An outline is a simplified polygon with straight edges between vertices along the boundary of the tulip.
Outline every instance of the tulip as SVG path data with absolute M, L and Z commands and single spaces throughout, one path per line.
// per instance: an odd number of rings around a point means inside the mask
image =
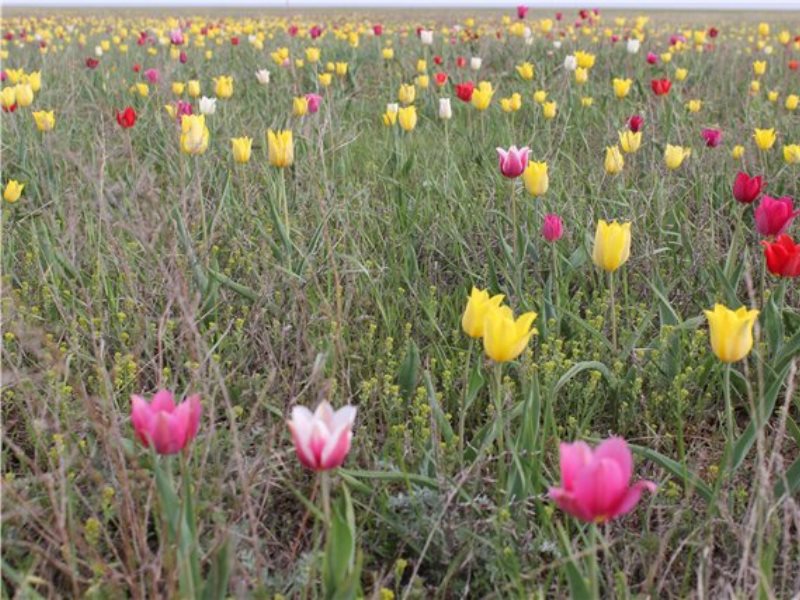
M 545 214 L 542 230 L 542 234 L 546 241 L 552 243 L 559 240 L 563 235 L 563 223 L 560 217 L 555 214 Z
M 768 270 L 773 274 L 780 277 L 800 277 L 800 244 L 795 244 L 790 236 L 786 234 L 780 234 L 775 242 L 762 241 L 761 244 L 764 248 L 764 254 L 766 261 Z
M 639 39 L 635 38 L 630 38 L 627 42 L 626 49 L 629 54 L 635 54 L 639 51 L 641 43 Z
M 658 56 L 652 52 L 648 52 L 646 56 L 646 62 L 651 65 L 655 65 L 658 61 Z
M 440 119 L 448 120 L 452 118 L 452 109 L 451 105 L 450 98 L 439 98 L 439 109 L 438 114 Z
M 200 99 L 199 104 L 199 109 L 201 114 L 206 115 L 214 114 L 216 110 L 216 98 L 209 98 L 204 96 Z
M 546 102 L 542 105 L 543 111 L 543 117 L 548 120 L 554 119 L 557 113 L 557 104 L 554 100 L 550 102 Z
M 538 90 L 534 92 L 533 97 L 534 101 L 542 106 L 546 102 L 547 92 L 543 90 Z
M 20 183 L 16 180 L 12 180 L 14 179 L 8 181 L 5 188 L 3 192 L 3 196 L 4 200 L 10 203 L 16 202 L 20 197 L 23 191 L 25 184 Z
M 482 59 L 479 57 L 471 57 L 470 62 L 470 66 L 471 70 L 476 71 L 480 70 L 480 69 L 482 65 Z
M 722 131 L 718 129 L 708 128 L 704 128 L 701 132 L 701 134 L 706 143 L 706 147 L 717 147 L 721 143 L 722 137 Z
M 755 309 L 751 310 L 741 307 L 734 311 L 721 304 L 715 304 L 713 310 L 704 310 L 709 324 L 712 351 L 722 361 L 726 363 L 733 363 L 745 358 L 752 348 L 753 342 L 752 329 L 759 312 Z
M 88 69 L 92 70 L 96 68 L 99 64 L 99 60 L 92 57 L 87 57 L 85 60 L 85 64 Z M 101 48 L 97 47 L 95 50 L 96 56 L 102 56 L 103 53 Z
M 131 420 L 136 436 L 145 447 L 151 447 L 159 454 L 164 455 L 175 454 L 183 450 L 196 436 L 199 426 L 202 409 L 199 395 L 192 395 L 176 406 L 172 392 L 160 389 L 149 402 L 136 394 L 131 396 Z
M 501 294 L 490 297 L 488 291 L 479 289 L 473 286 L 464 312 L 462 316 L 462 329 L 469 337 L 477 339 L 483 337 L 484 331 L 485 318 L 489 311 L 500 306 L 505 296 Z
M 528 163 L 529 147 L 524 147 L 519 149 L 515 146 L 511 146 L 507 151 L 501 147 L 496 148 L 501 174 L 507 178 L 516 178 L 523 174 Z
M 594 54 L 582 51 L 575 51 L 575 58 L 577 62 L 577 67 L 588 69 L 590 69 L 594 66 L 596 58 Z
M 795 94 L 791 94 L 786 97 L 784 106 L 787 110 L 792 111 L 796 110 L 800 102 L 800 96 Z
M 189 80 L 187 83 L 187 93 L 189 97 L 194 98 L 198 97 L 201 93 L 201 89 L 199 80 Z
M 268 143 L 268 160 L 270 165 L 280 168 L 290 167 L 294 161 L 294 154 L 293 135 L 291 130 L 286 130 L 275 132 L 270 128 L 267 133 Z
M 441 87 L 445 85 L 446 84 L 448 79 L 448 75 L 445 73 L 441 72 L 434 74 L 434 80 L 437 86 L 437 87 Z
M 323 98 L 319 94 L 313 93 L 308 93 L 304 95 L 307 102 L 308 113 L 314 114 L 318 112 Z
M 642 480 L 630 485 L 633 469 L 633 457 L 625 439 L 613 437 L 604 441 L 593 450 L 585 442 L 561 443 L 559 449 L 561 487 L 550 487 L 548 494 L 560 509 L 585 522 L 594 523 L 603 523 L 631 512 L 639 501 L 644 490 L 654 493 L 658 487 L 652 481 Z
M 581 105 L 584 107 L 591 107 L 593 104 L 593 98 L 591 97 L 581 97 Z
M 517 15 L 519 20 L 524 20 L 529 9 L 528 7 L 523 5 L 519 5 L 518 7 L 517 5 Z
M 295 116 L 300 117 L 304 116 L 308 111 L 308 101 L 306 97 L 302 96 L 293 98 L 292 114 Z
M 535 197 L 544 195 L 547 191 L 549 186 L 548 167 L 547 162 L 538 162 L 530 161 L 522 174 L 524 184 L 529 193 Z
M 310 47 L 305 49 L 305 57 L 308 62 L 312 64 L 319 62 L 321 56 L 321 52 L 319 48 L 314 47 Z
M 521 78 L 524 80 L 532 80 L 534 77 L 534 66 L 529 62 L 525 62 L 516 66 L 516 70 Z
M 175 45 L 180 45 L 184 43 L 184 39 L 183 32 L 177 28 L 170 31 L 170 42 Z
M 335 62 L 335 72 L 337 76 L 344 77 L 348 72 L 348 62 Z
M 731 153 L 732 158 L 736 159 L 740 159 L 744 154 L 745 150 L 744 146 L 740 145 L 735 145 L 732 150 Z
M 667 168 L 671 170 L 675 170 L 679 168 L 685 159 L 691 155 L 691 148 L 686 148 L 679 146 L 674 146 L 670 144 L 667 144 L 664 153 L 664 158 Z
M 688 70 L 684 68 L 678 68 L 675 72 L 675 77 L 677 81 L 684 81 L 688 75 Z
M 779 235 L 785 232 L 791 224 L 793 220 L 800 212 L 800 210 L 794 210 L 792 198 L 787 196 L 779 198 L 773 198 L 765 194 L 754 213 L 756 229 L 760 235 L 769 237 Z
M 388 111 L 382 115 L 382 119 L 383 123 L 386 127 L 390 127 L 396 124 L 397 120 L 397 111 L 392 112 Z
M 773 90 L 768 92 L 767 97 L 769 102 L 776 103 L 780 94 L 777 91 Z
M 55 116 L 54 111 L 37 111 L 32 113 L 34 120 L 39 131 L 46 132 L 51 131 L 55 125 Z
M 136 121 L 137 116 L 135 111 L 132 107 L 128 106 L 122 112 L 118 111 L 116 113 L 116 119 L 118 123 L 121 127 L 125 129 L 133 127 Z
M 766 61 L 753 61 L 753 70 L 755 75 L 758 76 L 764 75 L 766 71 L 767 65 Z
M 414 102 L 416 95 L 416 90 L 414 85 L 408 84 L 402 84 L 399 89 L 398 96 L 398 100 L 402 103 L 406 105 L 411 104 Z
M 772 148 L 776 140 L 775 128 L 767 129 L 762 129 L 756 128 L 754 131 L 754 138 L 758 148 L 765 151 Z
M 627 96 L 630 90 L 632 84 L 632 80 L 628 78 L 629 79 L 614 78 L 612 83 L 615 96 L 619 99 L 621 99 Z
M 381 52 L 382 58 L 385 60 L 392 60 L 394 57 L 394 52 L 393 48 L 383 48 Z
M 613 220 L 610 224 L 601 219 L 597 225 L 592 258 L 595 265 L 608 272 L 614 272 L 624 264 L 630 256 L 631 238 L 631 222 L 619 223 Z
M 15 86 L 16 98 L 16 103 L 19 107 L 24 108 L 29 106 L 33 103 L 34 97 L 34 93 L 32 87 L 29 83 L 20 83 Z
M 231 139 L 234 161 L 238 163 L 245 163 L 249 162 L 251 156 L 252 142 L 252 138 L 244 136 L 246 137 L 233 138 Z
M 318 77 L 319 82 L 321 86 L 326 87 L 330 86 L 332 82 L 332 75 L 329 73 L 320 73 Z
M 261 69 L 256 71 L 255 75 L 258 83 L 265 86 L 269 84 L 270 80 L 270 74 L 269 70 L 265 69 Z
M 789 144 L 783 146 L 783 153 L 784 161 L 788 164 L 800 164 L 800 145 L 796 144 Z
M 400 108 L 397 112 L 397 117 L 401 127 L 404 131 L 409 132 L 415 128 L 417 123 L 417 114 L 415 105 L 411 105 L 406 107 Z
M 313 413 L 304 406 L 293 406 L 291 418 L 287 423 L 291 434 L 297 457 L 303 466 L 317 472 L 330 470 L 342 465 L 351 447 L 352 430 L 357 412 L 355 407 L 347 405 L 335 411 L 327 401 L 322 401 Z
M 500 101 L 501 109 L 505 112 L 509 113 L 519 111 L 522 105 L 521 94 L 514 92 L 511 97 L 506 98 L 502 98 Z
M 671 84 L 669 79 L 663 78 L 665 79 L 655 79 L 651 81 L 651 88 L 655 95 L 660 96 L 668 94 L 670 90 Z
M 563 64 L 564 69 L 568 71 L 573 71 L 577 69 L 578 65 L 577 58 L 573 55 L 569 55 L 565 57 Z
M 16 89 L 13 85 L 12 87 L 7 87 L 2 89 L 2 92 L 0 92 L 0 104 L 4 112 L 12 112 L 17 109 L 16 100 Z
M 396 114 L 399 110 L 399 104 L 397 103 L 387 103 L 386 108 L 386 112 L 388 113 L 392 113 Z
M 208 128 L 205 123 L 205 115 L 185 115 L 181 121 L 181 128 L 180 147 L 182 152 L 191 155 L 199 155 L 204 153 L 208 149 L 210 134 Z
M 642 132 L 633 132 L 629 130 L 618 132 L 619 142 L 619 145 L 624 153 L 635 153 L 640 148 L 642 137 Z
M 516 359 L 526 348 L 530 339 L 537 331 L 531 326 L 538 315 L 534 312 L 527 312 L 521 315 L 515 320 L 511 309 L 507 306 L 496 306 L 489 310 L 485 316 L 483 341 L 485 354 L 497 363 L 506 362 Z
M 584 85 L 588 80 L 588 70 L 580 67 L 575 70 L 575 80 L 578 85 Z
M 613 175 L 617 174 L 622 171 L 624 164 L 624 159 L 620 151 L 619 147 L 615 145 L 615 146 L 606 147 L 606 151 L 604 163 L 604 168 L 607 173 Z
M 152 84 L 157 84 L 160 79 L 160 74 L 159 70 L 154 68 L 149 69 L 145 70 L 144 75 L 148 82 Z
M 467 82 L 456 84 L 455 88 L 457 97 L 464 102 L 471 102 L 472 97 L 475 89 L 475 84 L 471 81 L 467 81 Z
M 416 69 L 417 73 L 422 74 L 426 73 L 427 71 L 427 61 L 424 59 L 420 58 L 419 60 L 418 58 L 416 65 Z
M 743 172 L 739 172 L 736 177 L 733 186 L 733 196 L 739 203 L 749 204 L 758 198 L 763 189 L 762 180 L 761 176 L 750 177 L 749 175 Z
M 635 133 L 640 131 L 643 126 L 643 118 L 639 115 L 632 115 L 628 120 L 628 126 L 630 131 Z
M 222 76 L 214 78 L 215 84 L 215 95 L 221 99 L 229 99 L 233 94 L 234 89 L 233 86 L 233 78 L 229 76 Z
M 421 43 L 424 45 L 432 45 L 433 41 L 433 31 L 429 30 L 422 30 L 419 34 Z
M 38 92 L 41 88 L 41 71 L 35 71 L 30 73 L 26 77 L 26 82 L 30 85 L 32 90 L 34 93 Z
M 474 107 L 480 111 L 483 111 L 487 109 L 490 103 L 494 93 L 492 85 L 488 82 L 482 81 L 472 94 L 471 102 Z
M 695 99 L 688 101 L 686 105 L 687 110 L 691 113 L 696 113 L 700 111 L 702 107 L 702 101 Z

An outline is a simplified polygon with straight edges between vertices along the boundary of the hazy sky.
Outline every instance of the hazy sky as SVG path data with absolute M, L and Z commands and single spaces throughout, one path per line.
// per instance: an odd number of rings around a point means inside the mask
M 5 6 L 132 6 L 136 7 L 159 6 L 191 7 L 198 6 L 274 7 L 278 8 L 329 7 L 435 7 L 482 7 L 491 8 L 512 7 L 522 2 L 511 0 L 432 0 L 249 0 L 47 0 L 2 0 Z M 636 11 L 648 9 L 715 9 L 740 10 L 744 9 L 761 10 L 779 9 L 800 11 L 800 0 L 538 0 L 526 3 L 535 9 L 583 7 L 620 8 Z

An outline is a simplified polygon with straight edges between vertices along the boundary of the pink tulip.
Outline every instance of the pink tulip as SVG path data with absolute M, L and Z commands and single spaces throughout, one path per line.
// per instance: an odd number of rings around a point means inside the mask
M 170 42 L 174 45 L 180 45 L 184 43 L 184 38 L 182 30 L 178 28 L 171 30 L 170 35 Z
M 144 73 L 145 77 L 150 83 L 154 84 L 158 83 L 160 78 L 160 74 L 158 70 L 154 68 L 149 68 Z
M 658 61 L 658 56 L 652 52 L 648 52 L 646 56 L 646 60 L 648 64 L 653 65 L 657 63 Z
M 708 128 L 704 128 L 701 133 L 702 136 L 706 143 L 706 147 L 717 147 L 721 143 L 722 139 L 722 131 L 718 129 Z
M 158 454 L 166 455 L 180 452 L 197 435 L 202 408 L 199 395 L 191 395 L 176 407 L 172 392 L 160 389 L 153 397 L 150 403 L 138 395 L 132 395 L 131 421 L 136 435 L 143 445 L 154 448 Z
M 755 212 L 755 223 L 757 231 L 764 236 L 775 236 L 784 233 L 791 223 L 795 216 L 800 215 L 800 210 L 794 210 L 792 197 L 787 196 L 775 199 L 765 194 Z
M 501 173 L 508 178 L 515 178 L 520 176 L 524 171 L 528 163 L 529 147 L 524 147 L 518 150 L 516 146 L 511 146 L 507 151 L 502 148 L 498 147 L 497 151 Z
M 186 63 L 188 59 L 188 55 L 185 51 L 181 51 L 179 55 L 179 60 L 181 64 L 185 64 Z
M 563 235 L 563 224 L 561 218 L 556 214 L 545 214 L 542 230 L 542 234 L 545 240 L 552 243 L 560 239 Z
M 344 406 L 335 412 L 327 401 L 323 401 L 313 413 L 305 406 L 295 406 L 292 410 L 292 416 L 288 423 L 298 459 L 306 467 L 315 471 L 324 471 L 338 467 L 343 463 L 350 448 L 352 436 L 352 429 L 356 415 L 356 408 L 350 405 Z
M 309 93 L 304 95 L 307 101 L 308 108 L 308 112 L 312 114 L 318 112 L 322 101 L 322 97 L 318 94 L 314 93 Z
M 638 502 L 644 489 L 655 493 L 656 487 L 655 483 L 645 480 L 639 481 L 631 486 L 630 482 L 633 471 L 633 460 L 629 447 L 623 438 L 613 437 L 604 441 L 593 450 L 585 443 L 580 441 L 570 444 L 560 443 L 560 457 L 561 487 L 551 487 L 548 494 L 561 509 L 583 521 L 601 523 L 615 518 L 630 512 Z
M 739 203 L 749 204 L 756 200 L 761 193 L 764 187 L 761 175 L 752 177 L 743 172 L 739 172 L 735 179 L 733 187 L 733 196 Z
M 523 5 L 519 5 L 518 7 L 517 5 L 517 15 L 520 20 L 526 19 L 525 18 L 529 9 L 527 6 Z
M 322 29 L 319 25 L 315 25 L 309 29 L 309 34 L 312 39 L 316 39 L 322 35 Z

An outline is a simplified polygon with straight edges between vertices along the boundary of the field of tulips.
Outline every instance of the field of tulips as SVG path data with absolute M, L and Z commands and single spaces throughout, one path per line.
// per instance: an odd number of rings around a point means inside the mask
M 278 13 L 7 12 L 0 23 L 2 170 L 2 598 L 328 598 L 796 598 L 800 596 L 800 113 L 800 19 L 797 14 L 550 12 L 517 10 Z

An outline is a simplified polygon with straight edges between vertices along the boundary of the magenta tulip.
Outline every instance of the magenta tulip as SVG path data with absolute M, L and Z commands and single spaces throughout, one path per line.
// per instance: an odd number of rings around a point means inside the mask
M 511 146 L 507 151 L 500 147 L 496 148 L 498 156 L 500 171 L 506 178 L 515 178 L 520 176 L 524 171 L 528 163 L 529 147 L 524 147 L 518 150 L 516 146 Z
M 144 75 L 148 82 L 155 84 L 160 80 L 160 74 L 158 70 L 154 68 L 149 69 L 145 70 Z
M 545 240 L 552 243 L 560 239 L 563 235 L 563 223 L 560 217 L 556 214 L 545 214 L 542 230 L 542 234 Z
M 314 93 L 308 93 L 304 95 L 307 101 L 308 112 L 312 114 L 318 112 L 322 101 L 322 97 L 318 94 Z
M 561 509 L 585 522 L 602 523 L 630 512 L 638 502 L 644 490 L 655 492 L 657 484 L 643 479 L 631 486 L 630 482 L 633 471 L 633 459 L 629 447 L 623 438 L 613 437 L 604 441 L 593 450 L 584 442 L 560 443 L 560 457 L 561 487 L 551 487 L 548 494 Z
M 800 210 L 794 210 L 792 198 L 787 196 L 775 199 L 765 194 L 756 210 L 754 214 L 756 228 L 759 234 L 770 237 L 780 235 L 786 231 L 794 218 L 800 213 Z
M 702 136 L 706 143 L 706 147 L 717 147 L 721 143 L 722 139 L 722 131 L 718 129 L 708 128 L 704 128 L 701 133 Z
M 761 175 L 752 177 L 743 172 L 739 172 L 736 177 L 733 187 L 733 193 L 734 197 L 738 202 L 747 204 L 751 203 L 758 198 L 764 187 Z
M 519 5 L 518 7 L 517 5 L 517 13 L 518 19 L 522 20 L 525 19 L 529 9 L 527 6 L 523 5 Z
M 304 466 L 315 471 L 324 471 L 338 467 L 343 463 L 350 448 L 352 436 L 352 429 L 356 415 L 356 408 L 350 405 L 344 406 L 335 412 L 327 401 L 322 401 L 313 414 L 307 407 L 295 406 L 292 410 L 292 416 L 288 423 L 297 456 Z
M 171 392 L 167 390 L 159 390 L 153 397 L 150 403 L 138 395 L 132 395 L 131 421 L 137 437 L 145 447 L 153 447 L 158 454 L 166 455 L 181 452 L 197 434 L 202 408 L 199 395 L 192 395 L 176 406 Z

